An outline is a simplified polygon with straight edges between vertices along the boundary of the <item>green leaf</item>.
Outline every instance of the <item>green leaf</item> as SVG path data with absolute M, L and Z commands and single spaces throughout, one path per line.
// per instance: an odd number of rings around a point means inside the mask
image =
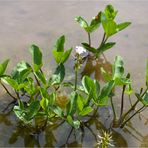
M 13 70 L 11 74 L 12 78 L 18 82 L 18 84 L 23 83 L 25 80 L 26 82 L 26 80 L 28 76 L 32 71 L 32 70 L 31 66 L 26 62 L 23 61 L 19 62 Z
M 114 19 L 116 16 L 118 11 L 115 11 L 113 6 L 111 5 L 107 5 L 105 9 L 105 14 L 108 20 L 114 20 Z
M 88 76 L 84 76 L 82 79 L 82 84 L 86 93 L 89 94 L 90 91 L 95 89 L 95 85 L 93 80 L 89 77 Z
M 97 98 L 99 96 L 100 90 L 100 85 L 98 81 L 99 80 L 95 80 L 94 82 L 96 87 L 96 92 Z
M 84 48 L 89 51 L 93 53 L 97 53 L 97 49 L 94 48 L 89 46 L 89 44 L 85 43 L 81 43 Z
M 55 60 L 57 64 L 61 63 L 64 52 L 58 52 L 57 50 L 53 50 L 52 52 Z
M 64 116 L 63 112 L 61 108 L 57 106 L 50 106 L 49 108 L 57 115 L 62 118 L 63 116 L 64 118 Z
M 133 92 L 133 90 L 131 84 L 128 84 L 126 85 L 125 94 L 131 95 Z
M 54 47 L 57 52 L 63 52 L 64 50 L 65 36 L 63 35 L 58 39 L 57 39 L 55 47 Z
M 0 65 L 0 76 L 1 76 L 5 73 L 7 66 L 9 62 L 9 59 L 6 60 L 2 63 Z
M 47 89 L 45 88 L 40 88 L 41 97 L 47 99 L 48 101 L 48 105 L 52 105 L 50 106 L 54 105 L 56 96 L 55 97 L 55 93 L 53 93 L 49 94 Z
M 9 85 L 16 90 L 18 90 L 19 84 L 17 83 L 18 82 L 13 79 L 9 77 L 5 77 L 1 79 L 3 80 L 2 81 L 8 85 Z
M 71 53 L 72 49 L 73 48 L 70 49 L 65 51 L 63 55 L 62 54 L 61 63 L 65 63 L 68 59 Z
M 142 103 L 146 106 L 148 106 L 148 91 L 147 91 L 142 100 Z
M 48 107 L 49 103 L 48 99 L 44 98 L 42 98 L 40 102 L 40 106 L 46 111 L 48 111 Z
M 21 106 L 14 106 L 13 110 L 15 114 L 21 121 L 26 122 L 27 122 L 25 118 L 24 119 L 25 113 L 26 112 L 19 107 Z
M 80 126 L 80 121 L 76 120 L 75 122 L 73 119 L 69 114 L 67 117 L 67 122 L 71 125 L 76 129 L 78 129 Z
M 38 100 L 34 100 L 36 101 L 31 102 L 26 111 L 25 117 L 28 121 L 33 119 L 34 117 L 38 112 L 40 108 L 40 102 Z
M 46 79 L 44 75 L 44 74 L 39 71 L 38 71 L 34 73 L 36 74 L 34 75 L 36 75 L 38 80 L 44 84 L 46 87 Z
M 76 92 L 72 92 L 69 98 L 69 103 L 67 105 L 67 113 L 68 115 L 72 115 L 76 112 L 77 106 L 77 102 L 78 94 Z
M 132 22 L 123 22 L 125 23 L 121 23 L 117 25 L 118 31 L 120 31 L 128 27 L 131 23 Z
M 91 98 L 96 99 L 97 97 L 96 88 L 96 84 L 94 82 L 90 77 L 86 76 L 85 75 L 82 79 L 82 84 L 84 88 L 84 91 L 88 94 L 89 94 L 90 97 L 88 98 L 91 99 Z
M 110 93 L 111 93 L 114 86 L 114 81 L 109 81 L 111 82 L 106 83 L 104 87 L 102 88 L 101 93 L 99 97 L 98 103 L 100 106 L 104 106 L 108 105 L 108 100 Z
M 101 22 L 101 12 L 99 12 L 98 15 L 93 18 L 91 22 L 89 27 L 89 31 L 90 33 L 94 31 L 100 26 Z
M 61 64 L 57 66 L 59 67 L 57 67 L 55 72 L 49 80 L 49 85 L 51 85 L 60 84 L 63 80 L 65 76 L 65 68 L 63 64 L 61 63 Z
M 53 50 L 52 52 L 55 60 L 57 64 L 64 63 L 67 61 L 71 53 L 72 49 L 72 48 L 68 50 L 67 50 L 64 52 L 58 52 L 57 50 Z
M 89 31 L 87 30 L 89 26 L 87 22 L 85 21 L 87 20 L 83 20 L 85 19 L 80 16 L 76 17 L 75 18 L 75 19 L 79 24 L 82 28 L 84 28 L 87 33 Z
M 78 95 L 77 100 L 77 106 L 80 113 L 83 109 L 85 101 L 83 97 L 84 96 Z
M 114 42 L 111 42 L 103 44 L 100 48 L 96 49 L 101 53 L 102 53 L 107 50 L 113 47 L 116 43 Z
M 39 47 L 35 45 L 31 45 L 30 49 L 30 53 L 32 54 L 33 63 L 34 71 L 38 71 L 42 66 L 43 65 L 42 60 L 42 53 L 39 48 Z
M 89 106 L 84 108 L 83 109 L 79 114 L 81 116 L 85 116 L 92 112 L 93 111 L 92 107 Z
M 107 37 L 109 37 L 115 34 L 116 32 L 117 34 L 117 25 L 114 21 L 110 20 L 102 22 L 102 23 L 104 30 L 105 34 L 106 32 Z

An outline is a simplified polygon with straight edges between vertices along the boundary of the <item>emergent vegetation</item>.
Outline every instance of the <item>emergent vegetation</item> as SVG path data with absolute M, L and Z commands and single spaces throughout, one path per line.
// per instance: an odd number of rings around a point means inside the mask
M 57 68 L 56 68 L 54 73 L 48 77 L 47 77 L 42 69 L 43 65 L 42 52 L 40 48 L 36 45 L 32 45 L 29 50 L 32 56 L 32 65 L 24 61 L 19 62 L 13 70 L 11 74 L 5 73 L 9 60 L 7 60 L 0 64 L 0 82 L 2 86 L 10 96 L 13 100 L 14 105 L 13 110 L 16 115 L 23 123 L 31 125 L 35 124 L 36 119 L 41 118 L 44 122 L 41 128 L 43 128 L 48 124 L 53 123 L 57 120 L 65 121 L 75 128 L 79 128 L 83 129 L 83 126 L 87 126 L 87 121 L 85 117 L 89 117 L 95 113 L 98 109 L 98 107 L 107 106 L 111 103 L 113 113 L 114 117 L 113 122 L 113 126 L 124 127 L 128 121 L 132 119 L 135 115 L 144 110 L 148 105 L 148 63 L 146 70 L 146 88 L 141 88 L 139 92 L 134 92 L 137 99 L 133 104 L 130 98 L 131 94 L 134 93 L 131 84 L 130 74 L 124 74 L 123 60 L 120 56 L 116 56 L 114 63 L 112 67 L 112 74 L 107 73 L 102 67 L 102 73 L 106 81 L 103 85 L 97 80 L 94 79 L 87 76 L 83 76 L 81 83 L 78 83 L 78 74 L 84 59 L 83 55 L 81 54 L 86 52 L 85 49 L 89 51 L 93 53 L 94 57 L 97 58 L 105 51 L 113 47 L 116 44 L 113 42 L 107 42 L 110 37 L 130 25 L 130 22 L 125 22 L 119 24 L 115 22 L 115 18 L 117 13 L 111 5 L 107 5 L 104 12 L 99 12 L 97 16 L 91 20 L 90 26 L 82 17 L 76 17 L 76 21 L 79 23 L 82 28 L 84 28 L 88 35 L 89 43 L 82 43 L 84 50 L 81 46 L 80 53 L 78 50 L 75 54 L 74 71 L 75 75 L 75 79 L 74 83 L 70 81 L 66 81 L 65 78 L 66 69 L 64 64 L 68 59 L 72 51 L 72 48 L 65 50 L 64 46 L 65 40 L 65 36 L 61 36 L 57 41 L 53 49 L 53 56 L 57 64 Z M 92 32 L 96 30 L 101 24 L 104 30 L 104 34 L 103 38 L 101 42 L 97 48 L 92 47 L 91 40 L 91 36 Z M 121 112 L 118 118 L 117 115 L 115 105 L 113 101 L 114 93 L 114 88 L 121 86 L 123 90 L 121 96 Z M 131 106 L 128 111 L 124 112 L 124 95 L 128 94 Z M 69 88 L 69 93 L 67 96 L 60 96 L 59 91 L 68 88 Z M 61 105 L 58 101 L 62 97 L 63 97 L 65 103 Z M 14 92 L 9 90 L 6 85 L 10 86 Z M 141 107 L 137 109 L 137 105 L 141 103 Z

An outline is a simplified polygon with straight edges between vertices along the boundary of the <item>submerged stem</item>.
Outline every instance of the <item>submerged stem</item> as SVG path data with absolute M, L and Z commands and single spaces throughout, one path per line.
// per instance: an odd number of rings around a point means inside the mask
M 111 104 L 114 116 L 114 121 L 116 121 L 117 117 L 114 106 L 112 96 L 111 98 Z
M 121 100 L 121 106 L 120 117 L 120 121 L 121 119 L 123 114 L 124 104 L 124 94 L 126 86 L 127 85 L 123 85 L 122 95 Z
M 75 69 L 75 84 L 74 91 L 78 90 L 77 89 L 77 85 L 78 73 L 77 69 Z
M 122 121 L 124 121 L 125 117 L 133 110 L 134 110 L 139 101 L 138 99 L 133 106 L 122 116 Z
M 138 110 L 130 117 L 125 121 L 122 123 L 120 127 L 123 128 L 128 121 L 132 118 L 144 108 L 146 106 L 143 106 Z

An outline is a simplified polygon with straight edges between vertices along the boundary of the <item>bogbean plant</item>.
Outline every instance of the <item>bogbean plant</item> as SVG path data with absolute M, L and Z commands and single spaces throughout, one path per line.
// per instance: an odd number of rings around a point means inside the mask
M 19 62 L 9 75 L 5 73 L 9 60 L 7 60 L 0 64 L 0 82 L 2 86 L 6 91 L 13 99 L 15 104 L 13 110 L 17 117 L 26 124 L 33 124 L 38 118 L 42 118 L 44 122 L 43 127 L 45 127 L 47 123 L 55 122 L 56 119 L 60 119 L 68 123 L 75 128 L 83 127 L 86 122 L 85 117 L 90 114 L 91 114 L 99 108 L 97 107 L 108 106 L 110 101 L 114 115 L 114 121 L 118 122 L 118 126 L 122 127 L 133 117 L 138 113 L 148 106 L 148 67 L 147 65 L 146 84 L 146 88 L 145 90 L 142 88 L 139 93 L 135 93 L 137 100 L 130 108 L 127 112 L 123 112 L 124 106 L 124 95 L 126 92 L 130 96 L 133 91 L 131 88 L 130 74 L 125 75 L 124 70 L 122 58 L 120 56 L 116 56 L 113 66 L 113 70 L 112 75 L 108 74 L 102 67 L 102 73 L 106 81 L 104 85 L 102 86 L 99 81 L 91 78 L 87 76 L 83 76 L 81 83 L 78 83 L 78 73 L 81 66 L 84 57 L 80 54 L 87 50 L 93 53 L 96 58 L 105 51 L 113 46 L 116 43 L 108 42 L 107 41 L 111 36 L 127 27 L 131 23 L 127 22 L 119 24 L 115 23 L 115 17 L 117 13 L 111 5 L 107 5 L 104 12 L 99 12 L 97 16 L 91 20 L 90 26 L 82 17 L 76 17 L 76 19 L 83 28 L 84 28 L 88 35 L 89 39 L 89 43 L 82 43 L 85 49 L 82 48 L 78 50 L 75 54 L 74 71 L 75 75 L 75 79 L 74 83 L 64 80 L 66 71 L 65 63 L 68 59 L 72 51 L 72 48 L 65 50 L 64 46 L 65 40 L 65 36 L 61 36 L 57 41 L 52 52 L 57 65 L 54 73 L 48 77 L 47 77 L 42 69 L 43 65 L 42 52 L 40 48 L 36 45 L 32 45 L 29 50 L 32 56 L 32 65 L 24 61 Z M 102 41 L 98 48 L 91 47 L 91 40 L 90 36 L 92 32 L 98 28 L 102 24 L 105 33 Z M 117 118 L 113 101 L 114 92 L 114 88 L 118 86 L 123 88 L 122 94 L 121 105 L 121 112 L 119 118 Z M 58 103 L 59 93 L 60 89 L 63 88 L 67 89 L 68 86 L 70 89 L 70 93 L 65 97 L 65 101 L 64 108 Z M 132 112 L 141 101 L 142 107 L 131 114 Z M 6 86 L 6 84 L 10 86 L 15 93 L 10 92 Z

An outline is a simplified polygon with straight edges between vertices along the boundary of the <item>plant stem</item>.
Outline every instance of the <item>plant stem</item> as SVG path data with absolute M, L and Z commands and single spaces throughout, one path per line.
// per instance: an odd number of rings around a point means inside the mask
M 12 95 L 6 87 L 1 81 L 0 79 L 0 83 L 3 87 L 10 97 L 11 97 L 15 100 L 17 100 L 17 98 Z
M 143 106 L 138 110 L 130 117 L 125 121 L 122 123 L 120 127 L 123 128 L 128 121 L 132 118 L 144 108 L 146 106 Z
M 124 106 L 124 94 L 126 86 L 127 85 L 123 85 L 122 95 L 121 100 L 121 107 L 120 116 L 120 120 L 121 120 L 123 112 Z
M 40 86 L 40 84 L 34 72 L 33 73 L 33 74 L 37 83 L 38 86 Z
M 104 32 L 103 37 L 101 43 L 99 47 L 101 47 L 104 42 L 106 35 Z
M 130 95 L 129 96 L 129 101 L 132 108 L 132 103 Z
M 114 116 L 114 121 L 116 121 L 117 117 L 114 106 L 113 102 L 113 98 L 111 96 L 111 104 Z
M 138 99 L 133 106 L 122 116 L 122 122 L 128 114 L 133 110 L 134 110 L 134 109 L 138 103 L 139 101 Z
M 91 37 L 89 31 L 88 33 L 88 38 L 89 46 L 91 46 Z
M 78 73 L 77 69 L 75 69 L 75 84 L 74 91 L 78 90 L 77 89 L 77 85 Z
M 15 90 L 16 96 L 17 94 L 17 99 L 20 100 L 19 92 Z

